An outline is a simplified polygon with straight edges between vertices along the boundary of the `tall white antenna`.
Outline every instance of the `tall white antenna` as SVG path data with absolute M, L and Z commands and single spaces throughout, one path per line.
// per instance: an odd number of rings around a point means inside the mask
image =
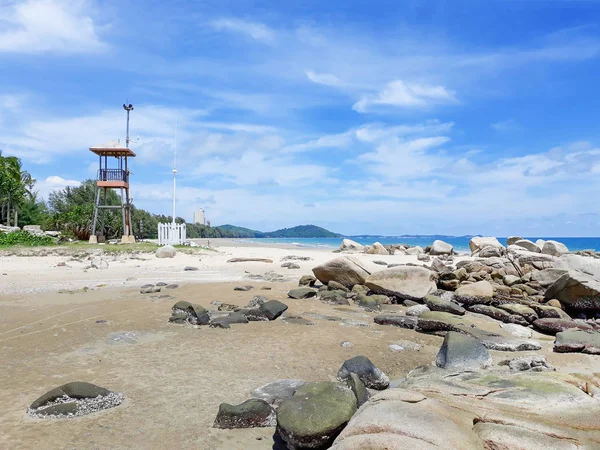
M 176 214 L 176 176 L 177 172 L 176 165 L 177 138 L 178 124 L 178 117 L 177 115 L 176 120 L 175 136 L 174 143 L 174 154 L 173 169 L 172 171 L 174 176 L 173 181 L 173 208 L 172 225 L 175 232 L 175 228 L 176 222 L 175 223 Z

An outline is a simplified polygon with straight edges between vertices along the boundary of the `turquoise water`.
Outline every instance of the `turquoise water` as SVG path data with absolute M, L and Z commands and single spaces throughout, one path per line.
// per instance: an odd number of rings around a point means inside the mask
M 453 237 L 445 236 L 441 237 L 427 236 L 421 237 L 351 237 L 351 239 L 363 245 L 371 245 L 375 242 L 379 242 L 384 245 L 404 243 L 413 246 L 417 245 L 423 247 L 430 245 L 434 240 L 438 238 L 451 244 L 457 252 L 468 252 L 470 237 Z M 265 238 L 261 239 L 245 239 L 245 241 L 252 241 L 266 243 L 276 243 L 296 245 L 299 247 L 315 247 L 336 249 L 340 247 L 343 238 Z M 555 240 L 561 242 L 567 246 L 570 251 L 587 250 L 591 250 L 600 251 L 600 238 L 596 237 L 585 237 L 581 238 L 571 237 L 558 238 L 554 237 L 527 237 L 534 242 L 538 239 L 551 240 Z M 501 243 L 506 244 L 506 238 L 497 238 Z

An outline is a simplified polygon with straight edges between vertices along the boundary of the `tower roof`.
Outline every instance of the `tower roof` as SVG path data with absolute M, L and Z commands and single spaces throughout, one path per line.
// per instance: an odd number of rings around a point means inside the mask
M 137 155 L 133 151 L 128 148 L 121 145 L 119 141 L 112 141 L 98 146 L 90 147 L 90 151 L 98 155 L 102 155 L 119 157 L 123 156 L 134 157 Z

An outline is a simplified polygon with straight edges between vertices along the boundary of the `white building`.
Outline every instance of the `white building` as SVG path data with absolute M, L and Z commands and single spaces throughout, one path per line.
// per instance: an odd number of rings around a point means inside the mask
M 196 224 L 206 225 L 206 221 L 204 209 L 201 208 L 200 210 L 194 212 L 193 222 Z

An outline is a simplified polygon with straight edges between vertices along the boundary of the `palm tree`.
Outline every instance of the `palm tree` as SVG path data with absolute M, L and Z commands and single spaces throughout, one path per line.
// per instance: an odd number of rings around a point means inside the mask
M 10 226 L 10 221 L 11 209 L 13 213 L 14 223 L 15 227 L 18 222 L 18 209 L 26 199 L 31 199 L 33 195 L 33 188 L 35 181 L 27 171 L 23 170 L 21 160 L 15 156 L 3 157 L 0 151 L 0 203 L 2 206 L 3 217 L 6 214 L 7 225 Z

